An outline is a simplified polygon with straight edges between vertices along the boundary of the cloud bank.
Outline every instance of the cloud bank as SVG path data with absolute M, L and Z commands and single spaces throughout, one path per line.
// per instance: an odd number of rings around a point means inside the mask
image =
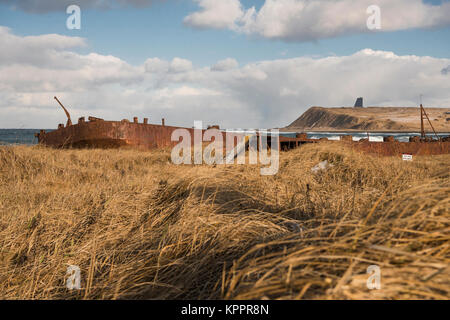
M 442 69 L 441 72 L 443 75 L 446 75 L 450 73 L 450 65 L 448 66 L 447 67 Z
M 309 41 L 351 34 L 371 32 L 367 27 L 367 20 L 369 16 L 366 11 L 369 6 L 378 5 L 381 10 L 381 31 L 393 31 L 417 28 L 430 28 L 450 25 L 450 3 L 445 2 L 440 5 L 425 4 L 420 0 L 314 0 L 266 0 L 258 11 L 253 7 L 246 9 L 239 0 L 194 0 L 199 5 L 199 10 L 188 15 L 183 21 L 187 25 L 196 28 L 228 29 L 239 33 L 271 39 L 278 39 L 286 41 Z
M 368 105 L 417 106 L 419 95 L 423 93 L 425 105 L 431 107 L 450 107 L 450 82 L 442 70 L 450 66 L 450 59 L 414 56 L 400 56 L 390 52 L 365 49 L 350 55 L 314 58 L 308 57 L 261 61 L 239 66 L 238 62 L 232 58 L 219 61 L 211 66 L 198 67 L 182 57 L 166 60 L 156 57 L 149 58 L 141 65 L 135 66 L 116 57 L 96 53 L 78 54 L 75 49 L 86 44 L 82 38 L 54 35 L 44 35 L 29 37 L 16 36 L 9 28 L 0 27 L 0 128 L 55 128 L 58 123 L 65 123 L 65 115 L 52 98 L 56 95 L 68 107 L 73 119 L 90 115 L 112 120 L 130 119 L 134 116 L 150 118 L 150 122 L 159 123 L 163 116 L 167 124 L 191 127 L 194 120 L 203 120 L 205 124 L 216 124 L 230 128 L 267 128 L 284 126 L 290 123 L 312 105 L 333 106 L 351 106 L 356 97 L 363 96 Z

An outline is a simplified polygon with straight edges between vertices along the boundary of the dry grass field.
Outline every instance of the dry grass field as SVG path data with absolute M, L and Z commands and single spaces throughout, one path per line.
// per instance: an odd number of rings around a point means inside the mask
M 259 166 L 242 165 L 226 166 L 177 166 L 170 163 L 170 155 L 167 151 L 145 152 L 130 150 L 55 150 L 37 146 L 0 147 L 0 299 L 448 299 L 450 295 L 449 253 L 450 225 L 450 156 L 416 157 L 412 163 L 390 157 L 378 158 L 358 153 L 338 144 L 325 143 L 281 153 L 279 174 L 272 176 L 260 176 Z M 78 265 L 81 270 L 81 290 L 68 290 L 65 285 L 68 265 Z M 381 267 L 381 290 L 368 290 L 366 269 L 370 264 Z M 334 166 L 314 174 L 310 169 L 325 158 Z

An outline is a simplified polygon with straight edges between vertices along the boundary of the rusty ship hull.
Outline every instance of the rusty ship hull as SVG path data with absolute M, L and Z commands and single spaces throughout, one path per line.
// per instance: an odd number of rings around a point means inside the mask
M 174 147 L 179 141 L 171 141 L 171 137 L 174 130 L 179 129 L 187 129 L 193 138 L 195 129 L 161 125 L 144 123 L 139 123 L 135 117 L 134 122 L 124 121 L 107 121 L 96 119 L 86 122 L 82 118 L 78 124 L 65 126 L 60 124 L 57 130 L 48 132 L 42 131 L 37 135 L 40 144 L 56 148 L 124 148 L 128 147 L 146 150 Z M 398 156 L 406 153 L 414 155 L 433 155 L 450 153 L 450 141 L 421 141 L 399 142 L 389 138 L 382 142 L 370 142 L 366 140 L 352 141 L 352 136 L 342 136 L 340 142 L 348 144 L 354 148 L 363 152 L 383 156 Z M 306 134 L 298 134 L 296 138 L 279 137 L 280 150 L 289 150 L 308 143 L 316 143 L 329 140 L 325 138 L 319 139 L 308 139 Z M 227 135 L 223 132 L 224 146 Z
M 429 139 L 425 140 L 419 139 L 418 137 L 410 138 L 410 142 L 403 142 L 395 141 L 393 137 L 386 137 L 383 142 L 368 141 L 368 139 L 363 139 L 359 141 L 353 141 L 353 137 L 350 135 L 341 136 L 339 141 L 329 140 L 327 138 L 315 139 L 308 139 L 306 133 L 301 133 L 295 138 L 280 137 L 280 148 L 285 151 L 299 147 L 304 144 L 311 143 L 319 143 L 323 141 L 329 141 L 333 143 L 341 143 L 349 146 L 356 150 L 366 153 L 381 156 L 402 156 L 402 154 L 421 155 L 429 155 L 450 154 L 450 141 L 449 137 L 438 140 Z
M 401 142 L 397 141 L 387 142 L 375 142 L 364 141 L 360 142 L 352 142 L 352 147 L 357 150 L 370 154 L 381 156 L 401 156 L 402 154 L 419 155 L 431 155 L 450 154 L 450 142 L 446 141 L 418 142 Z
M 83 148 L 87 147 L 96 148 L 108 148 L 131 147 L 142 149 L 153 149 L 171 147 L 179 142 L 172 142 L 171 139 L 172 132 L 181 127 L 176 127 L 161 125 L 133 122 L 123 121 L 114 121 L 94 120 L 86 122 L 80 121 L 78 124 L 65 126 L 60 125 L 57 130 L 48 132 L 42 131 L 37 135 L 39 143 L 48 146 L 58 148 L 67 148 L 71 147 L 78 148 Z M 189 131 L 193 134 L 193 129 L 183 128 Z

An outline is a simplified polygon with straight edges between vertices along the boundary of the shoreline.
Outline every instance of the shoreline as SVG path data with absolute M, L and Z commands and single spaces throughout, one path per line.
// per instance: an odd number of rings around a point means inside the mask
M 415 133 L 420 134 L 420 130 L 367 130 L 345 129 L 319 129 L 297 128 L 291 128 L 293 129 L 285 128 L 274 128 L 280 130 L 280 132 L 304 133 L 326 133 L 324 132 L 331 133 L 385 133 L 389 133 L 398 134 L 402 133 L 407 134 L 411 134 Z M 450 135 L 450 131 L 436 131 L 437 134 L 446 134 Z M 430 134 L 434 135 L 434 133 L 426 130 L 426 134 Z

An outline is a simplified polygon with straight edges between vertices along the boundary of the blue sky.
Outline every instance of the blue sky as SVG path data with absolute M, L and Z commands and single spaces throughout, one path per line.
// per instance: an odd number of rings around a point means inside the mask
M 141 64 L 149 57 L 160 57 L 168 59 L 181 56 L 192 61 L 198 66 L 205 66 L 228 57 L 233 57 L 241 64 L 262 60 L 286 58 L 308 55 L 347 55 L 365 48 L 390 51 L 403 55 L 411 54 L 416 55 L 450 58 L 450 26 L 445 28 L 421 30 L 416 29 L 396 32 L 376 32 L 300 43 L 275 40 L 235 33 L 228 30 L 200 30 L 191 28 L 183 24 L 183 17 L 197 9 L 197 5 L 190 0 L 174 0 L 154 3 L 150 6 L 142 8 L 128 7 L 109 10 L 82 8 L 82 30 L 68 30 L 64 24 L 68 16 L 64 11 L 41 14 L 29 13 L 13 8 L 11 4 L 0 4 L 0 24 L 12 28 L 17 35 L 36 35 L 54 33 L 87 38 L 89 47 L 84 52 L 93 51 L 107 55 L 113 55 L 134 64 Z M 264 1 L 241 1 L 247 7 L 255 6 L 258 10 Z M 429 0 L 424 2 L 437 5 L 443 2 L 439 0 Z
M 364 96 L 368 105 L 416 106 L 419 94 L 423 94 L 428 106 L 449 107 L 450 69 L 450 1 L 390 0 L 318 0 L 314 1 L 302 0 L 100 0 L 112 4 L 114 8 L 100 8 L 92 3 L 98 1 L 0 0 L 0 127 L 51 127 L 58 122 L 64 122 L 64 116 L 55 111 L 53 95 L 57 95 L 70 106 L 74 117 L 92 115 L 112 119 L 150 116 L 156 119 L 164 117 L 178 125 L 191 126 L 195 119 L 230 127 L 275 127 L 288 124 L 312 105 L 332 106 L 353 105 L 355 97 Z M 66 29 L 66 4 L 79 4 L 81 9 L 81 30 Z M 367 6 L 374 3 L 380 5 L 382 30 L 369 31 L 366 26 Z

